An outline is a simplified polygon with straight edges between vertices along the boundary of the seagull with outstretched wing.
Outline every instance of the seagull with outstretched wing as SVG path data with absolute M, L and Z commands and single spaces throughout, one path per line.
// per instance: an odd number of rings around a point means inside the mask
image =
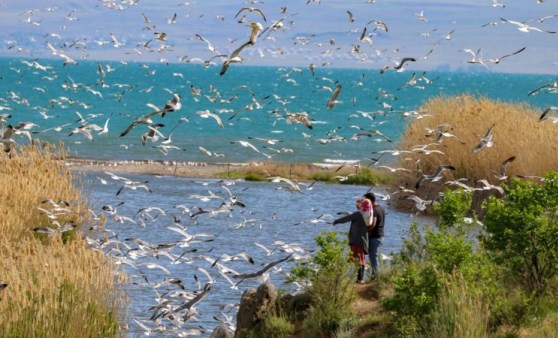
M 493 145 L 493 129 L 495 125 L 494 123 L 488 130 L 485 135 L 481 138 L 480 142 L 472 149 L 472 152 L 476 153 L 480 151 L 482 149 L 486 147 L 492 147 Z

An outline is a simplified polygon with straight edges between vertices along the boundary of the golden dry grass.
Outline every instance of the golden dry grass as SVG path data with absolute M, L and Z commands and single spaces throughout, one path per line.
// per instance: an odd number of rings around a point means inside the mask
M 558 125 L 547 122 L 538 122 L 541 112 L 532 108 L 525 104 L 498 102 L 483 97 L 477 98 L 467 95 L 456 97 L 438 97 L 427 101 L 422 109 L 432 116 L 414 120 L 409 126 L 400 140 L 399 149 L 411 149 L 427 144 L 432 144 L 428 149 L 438 149 L 446 154 L 421 155 L 419 163 L 402 159 L 399 164 L 416 172 L 405 177 L 401 181 L 413 187 L 421 171 L 425 174 L 432 174 L 439 165 L 453 165 L 457 170 L 445 173 L 447 178 L 467 178 L 471 186 L 478 179 L 485 179 L 494 184 L 499 183 L 493 173 L 499 171 L 502 162 L 512 156 L 516 156 L 515 161 L 510 164 L 507 172 L 510 176 L 519 175 L 542 175 L 547 172 L 558 168 L 558 145 L 555 141 L 558 136 Z M 456 138 L 444 137 L 441 144 L 434 144 L 436 136 L 426 136 L 428 128 L 435 129 L 440 124 L 448 124 L 452 127 L 446 130 L 461 140 L 464 144 L 460 143 Z M 493 147 L 483 149 L 476 153 L 472 150 L 493 124 Z M 423 189 L 432 189 L 432 184 L 427 183 Z
M 49 219 L 39 211 L 39 206 L 49 210 L 49 205 L 41 202 L 46 199 L 69 201 L 71 211 L 58 219 L 61 224 L 71 221 L 82 225 L 89 221 L 86 201 L 73 183 L 71 174 L 60 159 L 65 153 L 48 147 L 41 149 L 31 146 L 19 148 L 10 158 L 2 152 L 0 159 L 0 254 L 1 267 L 0 282 L 8 286 L 0 293 L 0 331 L 7 336 L 32 337 L 99 337 L 114 336 L 118 334 L 119 321 L 123 315 L 125 297 L 119 285 L 123 275 L 101 253 L 90 249 L 77 233 L 71 241 L 63 241 L 60 236 L 36 235 L 32 228 L 49 225 Z
M 452 138 L 444 138 L 440 146 L 431 148 L 442 150 L 446 155 L 435 154 L 422 156 L 419 166 L 425 173 L 431 173 L 439 164 L 452 164 L 458 169 L 455 175 L 472 179 L 485 178 L 492 182 L 496 182 L 492 171 L 498 171 L 502 162 L 511 156 L 516 156 L 515 161 L 508 167 L 508 175 L 540 175 L 558 168 L 558 145 L 555 141 L 558 136 L 558 125 L 546 122 L 537 122 L 541 112 L 522 104 L 497 102 L 486 98 L 475 98 L 471 96 L 462 96 L 458 97 L 439 97 L 426 102 L 423 109 L 433 116 L 417 120 L 410 124 L 400 142 L 401 148 L 409 149 L 419 145 L 434 143 L 433 137 L 426 137 L 426 128 L 433 128 L 444 123 L 452 125 L 450 132 L 461 139 L 465 145 Z M 479 142 L 481 138 L 494 123 L 493 134 L 494 146 L 475 153 L 471 151 Z

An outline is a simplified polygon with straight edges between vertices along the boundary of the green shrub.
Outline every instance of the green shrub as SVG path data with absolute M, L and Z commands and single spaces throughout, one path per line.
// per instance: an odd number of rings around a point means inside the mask
M 383 301 L 383 305 L 386 309 L 394 312 L 396 319 L 395 325 L 403 336 L 413 336 L 426 334 L 428 329 L 435 320 L 441 321 L 449 315 L 441 312 L 445 311 L 441 304 L 442 296 L 447 297 L 447 292 L 469 292 L 469 296 L 457 294 L 451 295 L 457 299 L 462 299 L 475 296 L 483 304 L 498 304 L 498 300 L 501 296 L 500 287 L 496 279 L 497 273 L 494 266 L 481 248 L 477 248 L 467 232 L 467 227 L 455 226 L 435 230 L 425 225 L 421 231 L 415 222 L 411 227 L 405 240 L 402 251 L 395 257 L 392 280 L 394 291 L 392 295 Z M 459 275 L 467 284 L 467 289 L 446 289 L 452 275 Z M 457 206 L 444 206 L 443 203 L 461 204 L 462 199 L 450 199 L 441 202 L 442 210 L 456 210 Z M 479 304 L 462 304 L 461 306 L 478 305 Z M 453 304 L 444 304 L 449 307 Z M 492 309 L 488 307 L 487 312 Z
M 528 181 L 516 179 L 508 186 L 504 186 L 506 196 L 503 200 L 492 197 L 484 204 L 486 209 L 484 223 L 487 235 L 483 237 L 483 242 L 496 262 L 509 269 L 511 274 L 519 277 L 521 283 L 536 295 L 540 295 L 544 292 L 548 281 L 557 275 L 558 249 L 557 241 L 558 237 L 558 173 L 553 173 L 545 176 L 544 184 L 538 184 Z
M 444 192 L 443 203 L 434 204 L 434 209 L 437 213 L 438 217 L 437 223 L 440 228 L 445 228 L 463 224 L 463 221 L 471 206 L 472 198 L 472 193 L 460 189 L 452 191 L 449 189 L 445 189 Z
M 350 259 L 347 240 L 339 238 L 337 233 L 332 231 L 322 233 L 316 237 L 316 242 L 319 248 L 309 264 L 299 264 L 291 270 L 291 278 L 303 282 L 308 282 L 310 295 L 313 301 L 303 324 L 305 331 L 312 335 L 328 336 L 335 332 L 350 319 L 350 305 L 355 296 L 353 285 L 355 280 L 355 265 Z
M 269 315 L 260 323 L 254 329 L 249 335 L 249 337 L 263 337 L 276 338 L 289 337 L 293 334 L 294 330 L 294 326 L 289 320 L 282 316 L 274 315 Z
M 442 283 L 441 277 L 432 265 L 426 264 L 410 264 L 401 269 L 401 273 L 393 277 L 394 294 L 383 301 L 383 305 L 387 310 L 395 312 L 397 316 L 396 326 L 404 336 L 413 336 L 424 331 L 429 320 L 436 307 Z
M 334 182 L 335 180 L 333 177 L 335 176 L 333 172 L 325 171 L 320 171 L 322 172 L 317 172 L 312 175 L 311 178 L 311 179 L 315 181 L 328 182 Z
M 339 182 L 345 184 L 363 185 L 367 185 L 374 186 L 378 184 L 382 181 L 379 175 L 370 169 L 366 168 L 359 171 L 356 175 L 350 176 L 344 181 Z
M 256 181 L 254 182 L 264 181 L 264 179 L 260 174 L 254 173 L 247 173 L 245 177 L 243 178 L 247 181 Z

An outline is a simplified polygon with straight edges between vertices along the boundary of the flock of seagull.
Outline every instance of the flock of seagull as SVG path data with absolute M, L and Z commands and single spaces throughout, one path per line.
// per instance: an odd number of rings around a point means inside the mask
M 118 265 L 126 265 L 133 283 L 153 292 L 147 316 L 133 318 L 133 322 L 144 334 L 205 335 L 210 329 L 193 323 L 200 317 L 199 306 L 216 288 L 225 285 L 238 292 L 248 280 L 267 280 L 271 274 L 284 273 L 280 268 L 284 262 L 308 261 L 312 252 L 299 244 L 274 241 L 271 249 L 260 243 L 254 243 L 264 254 L 268 261 L 260 262 L 246 251 L 213 255 L 211 245 L 219 234 L 205 232 L 193 233 L 191 229 L 202 219 L 218 220 L 239 212 L 247 218 L 226 231 L 243 231 L 262 222 L 251 215 L 250 206 L 242 200 L 242 191 L 236 191 L 235 181 L 209 181 L 192 181 L 197 186 L 215 185 L 218 192 L 209 189 L 206 194 L 191 194 L 187 198 L 192 204 L 177 204 L 167 208 L 154 205 L 140 207 L 129 214 L 120 211 L 132 203 L 127 200 L 101 206 L 99 210 L 89 210 L 95 222 L 105 219 L 114 227 L 158 227 L 170 237 L 178 239 L 161 243 L 133 237 L 122 238 L 119 234 L 95 225 L 88 229 L 86 239 L 91 247 L 111 257 Z M 21 65 L 30 69 L 44 81 L 63 80 L 62 89 L 68 94 L 50 98 L 47 104 L 33 104 L 19 93 L 9 89 L 6 97 L 0 97 L 0 144 L 4 153 L 10 156 L 19 143 L 32 142 L 40 135 L 62 133 L 72 138 L 83 137 L 92 143 L 98 136 L 114 132 L 109 127 L 113 115 L 83 114 L 78 111 L 92 108 L 89 104 L 71 96 L 77 92 L 103 101 L 109 92 L 116 102 L 125 101 L 131 91 L 152 92 L 154 85 L 140 90 L 130 84 L 111 83 L 111 73 L 115 71 L 111 65 L 98 63 L 95 83 L 79 83 L 70 76 L 60 80 L 56 67 L 46 66 L 38 59 L 22 59 Z M 296 14 L 290 14 L 287 7 L 279 8 L 280 20 L 271 20 L 276 14 L 270 15 L 258 7 L 244 6 L 235 10 L 233 19 L 249 28 L 245 35 L 232 40 L 236 47 L 229 53 L 222 52 L 202 34 L 194 34 L 192 41 L 205 44 L 209 57 L 183 57 L 179 61 L 219 68 L 218 76 L 231 76 L 228 69 L 243 62 L 249 49 L 294 25 Z M 296 97 L 283 97 L 278 94 L 260 95 L 248 84 L 235 88 L 232 96 L 228 98 L 212 84 L 207 92 L 190 83 L 188 100 L 228 106 L 243 90 L 249 97 L 249 103 L 239 109 L 224 110 L 228 117 L 216 109 L 198 110 L 194 116 L 215 121 L 220 128 L 231 125 L 233 119 L 242 119 L 246 112 L 263 109 L 272 102 L 280 107 L 270 112 L 288 124 L 302 124 L 304 138 L 311 138 L 315 120 L 309 112 L 290 111 L 289 105 Z M 118 133 L 120 139 L 128 140 L 135 131 L 141 129 L 141 145 L 151 144 L 166 155 L 183 148 L 173 144 L 172 134 L 189 121 L 187 117 L 178 114 L 185 109 L 186 91 L 165 88 L 165 96 L 156 104 L 148 103 L 149 112 L 131 117 L 129 125 Z M 396 196 L 413 202 L 417 212 L 424 212 L 434 201 L 420 198 L 416 191 L 425 185 L 437 182 L 469 191 L 494 190 L 503 196 L 503 189 L 485 179 L 478 180 L 475 187 L 467 185 L 463 179 L 447 180 L 445 174 L 456 169 L 452 164 L 440 165 L 433 173 L 416 172 L 417 180 L 413 189 L 403 186 L 388 194 L 376 194 L 385 202 Z M 352 125 L 357 131 L 350 140 L 376 137 L 382 142 L 393 143 L 382 131 L 376 117 L 394 113 L 395 92 L 380 88 L 375 99 L 381 109 L 370 112 L 358 111 L 349 118 L 362 118 L 370 124 L 365 127 Z M 45 199 L 36 208 L 50 220 L 50 226 L 36 226 L 33 231 L 50 236 L 57 236 L 76 228 L 76 224 L 60 221 L 72 212 L 67 201 Z M 154 194 L 151 180 L 137 179 L 106 170 L 97 176 L 98 184 L 114 188 L 114 198 L 125 198 L 139 194 Z M 87 49 L 86 41 L 79 39 L 57 43 L 63 37 L 57 32 L 45 34 L 45 45 L 53 57 L 62 60 L 61 67 L 69 71 L 80 66 L 73 54 Z M 251 150 L 266 159 L 271 159 L 275 153 L 289 153 L 288 142 L 274 137 L 251 136 L 246 140 L 236 140 L 229 143 Z M 371 167 L 396 173 L 414 174 L 410 169 L 392 167 L 384 155 L 416 154 L 422 156 L 444 153 L 428 144 L 415 146 L 410 149 L 387 149 L 376 152 L 378 157 L 369 159 Z M 308 75 L 319 80 L 320 86 L 317 90 L 329 93 L 322 106 L 328 111 L 349 104 L 341 100 L 347 84 L 319 76 L 316 63 L 308 64 Z M 354 32 L 361 32 L 351 49 L 351 53 L 361 59 L 366 58 L 364 50 L 371 47 L 377 36 L 389 34 L 388 23 L 374 18 Z M 173 48 L 166 43 L 171 37 L 150 20 L 146 14 L 140 13 L 146 31 L 153 31 L 153 38 L 137 44 L 136 53 L 167 53 Z M 55 127 L 39 130 L 37 124 L 25 121 L 15 122 L 21 108 L 37 111 L 39 119 L 55 119 L 54 111 L 71 108 L 76 114 Z M 308 194 L 314 190 L 314 183 L 297 182 L 286 177 L 270 176 L 268 180 L 281 190 L 296 194 Z M 408 65 L 423 61 L 432 53 L 433 49 L 424 56 L 405 56 L 378 67 L 380 77 L 389 72 L 404 72 Z M 535 20 L 541 23 L 557 16 L 553 15 L 522 22 L 503 18 L 485 25 L 512 24 L 522 33 L 556 33 L 529 24 Z M 462 49 L 473 57 L 464 63 L 483 65 L 496 64 L 524 52 L 528 47 L 494 58 L 483 58 L 481 50 Z M 411 89 L 423 89 L 437 80 L 414 72 L 396 91 L 398 96 Z M 470 151 L 477 154 L 494 145 L 494 129 L 499 127 L 493 123 Z M 234 331 L 235 323 L 230 311 L 237 311 L 237 304 L 223 304 L 220 318 L 214 317 L 215 322 Z M 451 126 L 441 124 L 426 131 L 438 145 L 448 137 L 464 142 L 449 132 Z M 103 1 L 99 5 L 115 10 L 124 10 L 141 4 L 140 0 Z M 498 182 L 508 180 L 507 170 L 516 158 L 512 155 L 493 171 Z M 558 92 L 558 79 L 532 90 L 526 95 L 553 94 Z M 336 216 L 324 213 L 295 224 L 329 224 Z M 558 123 L 557 107 L 551 105 L 539 117 L 540 122 Z M 348 140 L 333 129 L 323 138 L 315 138 L 320 145 Z M 176 274 L 173 267 L 194 270 L 195 287 Z M 96 41 L 96 45 L 120 48 L 125 43 L 111 32 L 109 41 Z M 400 116 L 413 119 L 429 118 L 428 111 L 404 111 Z M 292 74 L 304 72 L 301 68 L 294 67 L 283 75 L 287 84 L 297 85 Z M 167 115 L 178 115 L 178 121 L 168 133 L 163 131 Z M 9 49 L 26 56 L 33 54 L 12 40 Z M 224 155 L 199 145 L 199 151 L 214 159 Z M 294 39 L 297 45 L 310 45 L 312 36 L 299 36 Z M 27 24 L 41 26 L 33 17 L 37 10 L 25 12 Z M 454 28 L 433 46 L 453 39 Z M 77 11 L 72 11 L 66 18 L 69 22 L 78 21 Z M 175 12 L 167 21 L 167 25 L 176 25 L 178 16 Z M 422 10 L 415 18 L 422 23 L 429 22 Z M 351 87 L 365 86 L 363 74 Z M 351 11 L 347 11 L 349 23 L 358 22 Z M 242 272 L 233 269 L 233 264 L 245 264 Z M 47 93 L 49 87 L 33 87 L 38 92 Z M 325 44 L 336 49 L 336 40 L 331 39 Z M 156 71 L 144 65 L 146 73 L 152 76 Z M 268 214 L 271 221 L 278 216 L 275 210 Z M 337 175 L 339 182 L 348 179 L 349 175 Z M 208 208 L 203 204 L 217 201 L 218 205 Z M 386 56 L 388 51 L 374 50 L 376 54 Z M 20 69 L 13 67 L 8 72 L 21 73 Z M 102 117 L 103 123 L 93 122 L 96 117 Z M 494 0 L 493 7 L 505 7 Z M 194 4 L 185 2 L 178 6 L 189 6 Z M 307 0 L 309 5 L 321 1 Z M 172 76 L 183 77 L 178 71 Z M 259 20 L 245 23 L 250 18 Z M 6 287 L 0 283 L 0 292 Z M 121 144 L 124 151 L 129 145 Z

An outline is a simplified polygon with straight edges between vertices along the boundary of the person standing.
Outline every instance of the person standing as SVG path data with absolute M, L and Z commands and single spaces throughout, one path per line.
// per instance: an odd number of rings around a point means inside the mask
M 379 264 L 378 256 L 379 250 L 383 243 L 384 232 L 385 212 L 384 208 L 377 203 L 374 193 L 369 192 L 364 195 L 364 198 L 368 199 L 372 202 L 373 206 L 373 214 L 372 221 L 369 227 L 368 238 L 369 236 L 369 246 L 368 251 L 372 272 L 372 279 L 377 278 L 377 271 Z
M 351 214 L 344 216 L 333 221 L 333 225 L 344 223 L 351 222 L 349 232 L 349 243 L 353 258 L 358 262 L 359 266 L 357 281 L 358 284 L 364 284 L 365 258 L 366 252 L 368 248 L 368 226 L 372 220 L 371 218 L 372 204 L 371 200 L 364 199 L 360 199 L 356 201 L 357 211 Z

